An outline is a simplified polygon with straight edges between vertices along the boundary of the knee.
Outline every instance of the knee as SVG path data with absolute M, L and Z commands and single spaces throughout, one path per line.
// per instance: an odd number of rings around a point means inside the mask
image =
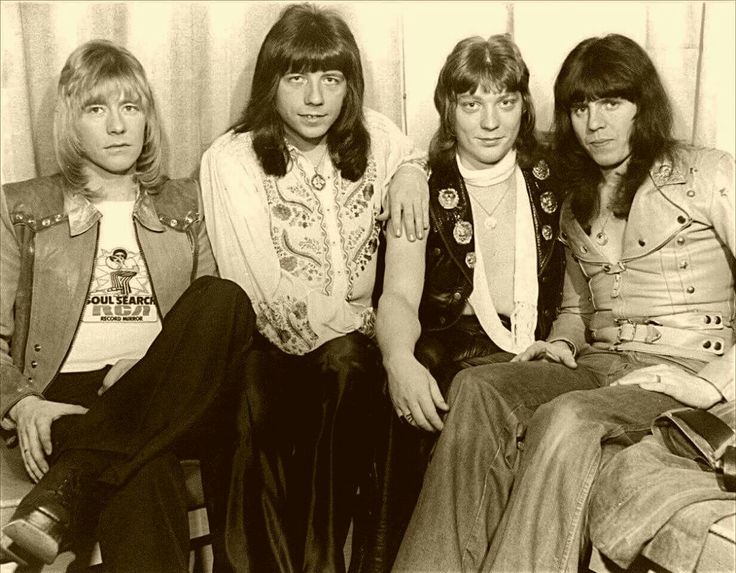
M 504 378 L 499 369 L 495 367 L 477 367 L 460 370 L 455 376 L 452 381 L 448 395 L 448 404 L 453 408 L 463 409 L 467 407 L 480 407 L 493 410 L 498 402 L 503 400 L 503 392 L 499 390 L 503 387 Z
M 208 312 L 216 312 L 216 308 L 224 308 L 229 309 L 234 308 L 239 312 L 244 312 L 247 316 L 243 318 L 255 320 L 255 316 L 251 302 L 248 296 L 242 288 L 236 283 L 230 280 L 208 275 L 197 278 L 191 285 L 190 288 L 196 291 L 203 302 L 203 307 L 208 307 Z
M 415 347 L 415 356 L 418 361 L 430 371 L 434 371 L 449 361 L 445 347 L 437 338 L 431 335 L 423 334 L 419 339 Z
M 533 415 L 529 426 L 544 434 L 549 439 L 554 439 L 561 442 L 577 441 L 585 435 L 584 429 L 595 421 L 591 417 L 586 396 L 586 390 L 574 391 L 562 395 L 540 406 Z
M 474 434 L 483 433 L 485 421 L 504 418 L 500 413 L 499 402 L 500 397 L 495 387 L 495 377 L 492 372 L 481 373 L 476 369 L 466 369 L 459 372 L 453 379 L 448 396 L 448 403 L 450 410 L 443 432 L 450 432 L 457 435 L 458 440 L 464 441 L 468 437 Z
M 241 287 L 236 283 L 228 279 L 208 275 L 197 278 L 190 286 L 205 295 L 210 299 L 217 300 L 239 301 L 246 300 L 250 303 L 248 297 Z

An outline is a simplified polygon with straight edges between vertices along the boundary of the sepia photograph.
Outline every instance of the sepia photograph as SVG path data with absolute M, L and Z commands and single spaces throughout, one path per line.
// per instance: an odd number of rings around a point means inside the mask
M 736 4 L 733 0 L 55 1 L 2 0 L 0 12 L 0 573 L 736 573 L 736 190 Z

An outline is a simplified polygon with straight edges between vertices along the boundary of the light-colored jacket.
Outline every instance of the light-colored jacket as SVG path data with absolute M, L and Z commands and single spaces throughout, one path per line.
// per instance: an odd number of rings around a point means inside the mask
M 57 374 L 68 353 L 78 327 L 92 275 L 101 215 L 83 195 L 75 192 L 60 174 L 2 186 L 0 198 L 0 283 L 2 296 L 0 302 L 0 419 L 4 418 L 11 407 L 26 395 L 41 395 Z M 199 276 L 216 274 L 216 267 L 199 206 L 198 185 L 193 179 L 167 180 L 157 188 L 139 193 L 133 212 L 136 235 L 148 268 L 159 311 L 165 316 L 190 283 Z
M 734 400 L 734 322 L 736 303 L 734 287 L 735 251 L 734 160 L 726 153 L 714 150 L 680 147 L 672 161 L 657 161 L 635 196 L 627 222 L 621 261 L 609 261 L 577 222 L 567 201 L 561 212 L 561 239 L 566 245 L 567 266 L 562 307 L 548 340 L 567 340 L 579 350 L 588 343 L 598 348 L 636 351 L 696 359 L 707 363 L 698 374 L 715 385 L 727 400 Z

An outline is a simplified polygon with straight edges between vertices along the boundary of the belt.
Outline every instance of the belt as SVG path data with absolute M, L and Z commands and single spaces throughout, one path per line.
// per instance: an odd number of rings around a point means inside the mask
M 689 354 L 693 352 L 701 352 L 712 355 L 721 356 L 734 342 L 733 328 L 725 325 L 721 313 L 688 313 L 647 320 L 643 322 L 622 321 L 616 326 L 594 329 L 591 333 L 595 342 L 612 344 L 611 349 L 624 350 L 642 350 L 642 345 L 665 346 L 682 350 Z

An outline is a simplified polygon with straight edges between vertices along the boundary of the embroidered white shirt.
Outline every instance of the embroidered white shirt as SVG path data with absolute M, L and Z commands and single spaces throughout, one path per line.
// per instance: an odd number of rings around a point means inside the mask
M 402 162 L 420 158 L 409 139 L 386 117 L 367 108 L 364 115 L 372 143 L 365 174 L 355 183 L 342 178 L 327 156 L 319 169 L 327 184 L 320 192 L 311 187 L 310 180 L 315 173 L 313 165 L 294 146 L 289 146 L 291 161 L 284 177 L 278 178 L 264 174 L 253 148 L 250 133 L 238 134 L 228 133 L 218 138 L 203 156 L 200 177 L 207 228 L 221 275 L 239 284 L 249 296 L 257 317 L 257 327 L 262 334 L 288 354 L 304 354 L 337 337 L 356 331 L 373 335 L 374 311 L 371 300 L 375 279 L 380 225 L 376 218 L 385 202 L 388 183 Z

